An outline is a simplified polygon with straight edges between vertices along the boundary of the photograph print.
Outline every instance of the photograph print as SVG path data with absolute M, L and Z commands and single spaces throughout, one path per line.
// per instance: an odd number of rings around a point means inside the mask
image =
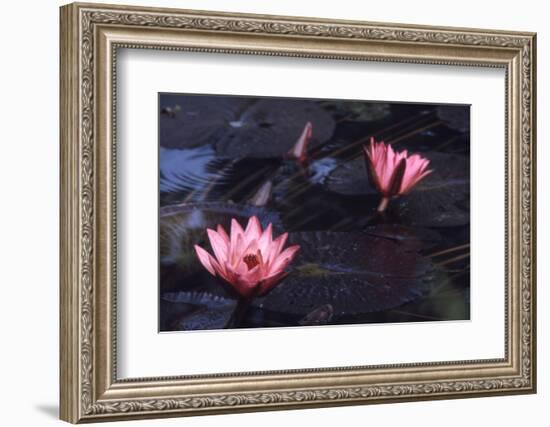
M 289 327 L 462 320 L 470 320 L 470 105 L 327 99 L 310 99 L 204 94 L 160 93 L 158 99 L 159 151 L 159 332 L 250 328 Z

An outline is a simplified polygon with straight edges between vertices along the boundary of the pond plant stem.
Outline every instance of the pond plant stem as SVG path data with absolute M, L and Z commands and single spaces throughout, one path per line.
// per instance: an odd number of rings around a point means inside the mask
M 251 299 L 239 298 L 235 309 L 228 324 L 228 328 L 238 328 L 242 327 L 243 321 L 245 320 L 251 301 Z
M 377 212 L 381 213 L 385 211 L 388 206 L 390 199 L 389 197 L 382 197 L 380 202 L 377 208 Z

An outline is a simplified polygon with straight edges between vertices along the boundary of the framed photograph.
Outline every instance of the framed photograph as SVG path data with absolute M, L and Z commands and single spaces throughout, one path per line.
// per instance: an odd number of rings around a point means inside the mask
M 73 3 L 61 8 L 61 302 L 61 419 L 74 423 L 84 422 L 527 393 L 536 391 L 535 278 L 536 193 L 535 172 L 535 33 L 420 26 Z

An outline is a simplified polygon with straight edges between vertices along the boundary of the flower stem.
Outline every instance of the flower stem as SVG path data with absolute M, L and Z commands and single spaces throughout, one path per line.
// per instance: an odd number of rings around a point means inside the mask
M 389 197 L 382 197 L 382 198 L 377 208 L 377 211 L 380 212 L 384 212 L 388 206 L 390 199 Z
M 242 323 L 245 318 L 250 305 L 250 300 L 244 298 L 240 298 L 237 303 L 236 307 L 232 315 L 229 325 L 230 328 L 237 328 L 241 327 Z

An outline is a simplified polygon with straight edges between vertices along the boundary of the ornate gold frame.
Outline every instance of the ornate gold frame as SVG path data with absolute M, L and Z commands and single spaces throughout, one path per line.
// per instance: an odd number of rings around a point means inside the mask
M 61 231 L 60 346 L 61 418 L 72 423 L 91 421 L 204 414 L 465 397 L 535 392 L 536 377 L 535 304 L 535 34 L 529 33 L 328 20 L 90 4 L 73 4 L 61 7 L 61 121 Z M 506 69 L 506 177 L 506 325 L 505 355 L 503 359 L 433 363 L 249 373 L 185 377 L 118 380 L 116 376 L 116 252 L 115 165 L 115 66 L 117 47 L 144 48 L 251 54 L 500 67 Z

